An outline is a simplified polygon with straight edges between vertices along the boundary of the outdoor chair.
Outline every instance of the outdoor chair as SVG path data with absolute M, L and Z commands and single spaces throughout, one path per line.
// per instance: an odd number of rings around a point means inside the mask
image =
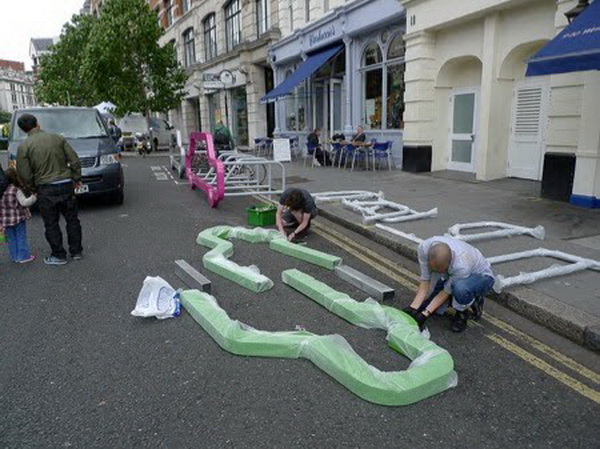
M 369 151 L 367 148 L 354 146 L 355 145 L 347 145 L 346 150 L 346 160 L 344 166 L 345 169 L 349 157 L 353 158 L 352 159 L 351 166 L 351 171 L 353 171 L 357 160 L 365 162 L 365 169 L 369 170 L 368 169 L 368 157 Z
M 338 161 L 338 168 L 341 164 L 341 161 L 343 153 L 343 146 L 341 143 L 337 142 L 333 142 L 332 144 L 331 142 L 331 163 L 332 167 L 335 167 L 336 161 Z
M 311 166 L 312 168 L 315 164 L 316 158 L 316 151 L 318 147 L 318 145 L 310 144 L 307 143 L 306 148 L 306 152 L 304 156 L 304 161 L 303 166 L 306 167 L 306 165 L 307 159 L 311 159 Z
M 392 157 L 391 150 L 393 142 L 391 141 L 384 142 L 374 142 L 372 148 L 373 153 L 373 157 L 374 171 L 377 166 L 377 161 L 381 161 L 383 159 L 387 159 L 388 168 L 391 172 L 392 168 Z

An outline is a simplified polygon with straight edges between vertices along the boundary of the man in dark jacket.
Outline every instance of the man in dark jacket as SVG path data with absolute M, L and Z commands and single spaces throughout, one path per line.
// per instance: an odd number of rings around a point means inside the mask
M 82 233 L 77 211 L 77 206 L 74 189 L 81 186 L 81 164 L 78 156 L 65 139 L 59 135 L 45 132 L 41 130 L 35 116 L 28 114 L 23 114 L 18 120 L 18 126 L 29 135 L 19 146 L 17 152 L 17 173 L 28 190 L 37 193 L 38 199 L 37 203 L 45 226 L 45 235 L 52 251 L 51 256 L 44 259 L 45 263 L 51 265 L 63 265 L 67 263 L 66 254 L 63 244 L 63 237 L 59 222 L 61 213 L 65 218 L 70 253 L 73 259 L 78 260 L 82 258 Z

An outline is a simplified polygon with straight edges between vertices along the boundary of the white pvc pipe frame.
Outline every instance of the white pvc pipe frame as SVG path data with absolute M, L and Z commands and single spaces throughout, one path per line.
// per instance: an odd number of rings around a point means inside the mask
M 539 248 L 534 250 L 530 250 L 491 257 L 486 259 L 492 264 L 502 263 L 517 260 L 535 257 L 550 257 L 572 263 L 564 266 L 558 266 L 554 265 L 545 269 L 533 272 L 523 272 L 518 275 L 509 277 L 505 277 L 497 274 L 494 289 L 499 294 L 504 288 L 518 284 L 530 284 L 538 280 L 569 274 L 590 269 L 600 272 L 600 261 L 584 258 L 556 250 L 551 250 L 544 248 Z
M 531 228 L 499 222 L 472 222 L 470 223 L 456 224 L 448 228 L 448 234 L 454 238 L 465 241 L 476 241 L 506 237 L 517 235 L 528 235 L 537 239 L 543 240 L 545 237 L 545 230 L 543 226 L 539 225 L 535 228 Z M 472 234 L 461 234 L 461 230 L 480 228 L 486 227 L 501 228 L 497 230 Z
M 358 200 L 379 199 L 383 199 L 383 192 L 374 193 L 376 192 L 354 190 L 356 191 L 334 191 L 314 193 L 312 195 L 315 200 L 316 204 L 331 202 L 335 202 L 343 200 Z
M 425 212 L 419 212 L 412 209 L 405 205 L 381 199 L 371 201 L 356 200 L 350 201 L 344 198 L 342 201 L 343 206 L 354 211 L 363 214 L 363 224 L 372 224 L 379 221 L 390 223 L 396 223 L 410 221 L 424 218 L 437 216 L 437 207 Z M 384 213 L 376 213 L 380 208 L 385 208 L 394 209 L 394 212 Z

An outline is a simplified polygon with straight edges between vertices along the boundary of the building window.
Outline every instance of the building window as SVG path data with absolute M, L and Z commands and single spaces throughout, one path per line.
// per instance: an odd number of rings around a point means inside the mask
M 206 17 L 203 22 L 204 36 L 205 60 L 207 61 L 212 59 L 217 56 L 217 42 L 216 25 L 215 14 L 213 13 Z
M 257 24 L 258 36 L 264 34 L 270 27 L 270 0 L 257 0 L 256 3 L 257 20 Z
M 172 47 L 174 61 L 176 62 L 178 61 L 177 52 L 176 41 L 177 40 L 173 39 L 169 41 L 169 43 Z
M 166 16 L 166 19 L 167 27 L 170 27 L 173 23 L 174 19 L 173 10 L 173 0 L 165 0 L 164 3 L 164 12 Z
M 182 14 L 184 14 L 188 12 L 191 8 L 191 6 L 192 0 L 182 0 Z
M 286 127 L 287 131 L 304 131 L 306 124 L 307 94 L 306 83 L 305 80 L 296 87 L 291 95 L 287 97 L 285 105 L 286 113 Z M 292 71 L 287 71 L 286 78 L 291 75 Z
M 311 4 L 310 0 L 305 0 L 305 20 L 307 23 L 310 22 L 310 9 L 311 7 L 310 2 Z
M 12 96 L 12 103 L 16 105 L 18 101 L 17 99 L 17 95 L 16 93 L 12 93 L 11 98 Z
M 404 51 L 404 40 L 400 34 L 390 40 L 385 53 L 376 42 L 371 42 L 364 50 L 362 62 L 363 95 L 362 102 L 362 120 L 366 129 L 402 129 L 404 125 L 403 117 L 404 111 L 404 72 L 405 68 Z
M 184 47 L 184 64 L 186 68 L 196 62 L 195 49 L 195 41 L 194 32 L 193 28 L 189 28 L 183 33 Z
M 329 0 L 323 0 L 323 9 L 325 13 L 329 11 L 330 7 L 329 2 Z
M 293 31 L 294 29 L 294 5 L 293 0 L 289 0 L 289 11 L 290 27 L 290 31 Z
M 227 51 L 231 50 L 241 42 L 241 15 L 240 0 L 231 0 L 225 8 L 226 45 Z

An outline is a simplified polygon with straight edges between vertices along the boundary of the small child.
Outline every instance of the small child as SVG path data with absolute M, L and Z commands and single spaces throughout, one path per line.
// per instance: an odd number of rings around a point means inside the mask
M 22 185 L 20 182 L 15 169 L 11 168 L 6 171 L 6 177 L 9 183 L 4 193 L 0 199 L 0 226 L 3 227 L 9 249 L 11 259 L 16 263 L 27 263 L 35 260 L 35 256 L 31 255 L 27 241 L 26 226 L 26 220 L 31 219 L 31 214 L 28 208 L 36 202 L 37 198 L 36 194 L 28 197 L 22 191 Z

